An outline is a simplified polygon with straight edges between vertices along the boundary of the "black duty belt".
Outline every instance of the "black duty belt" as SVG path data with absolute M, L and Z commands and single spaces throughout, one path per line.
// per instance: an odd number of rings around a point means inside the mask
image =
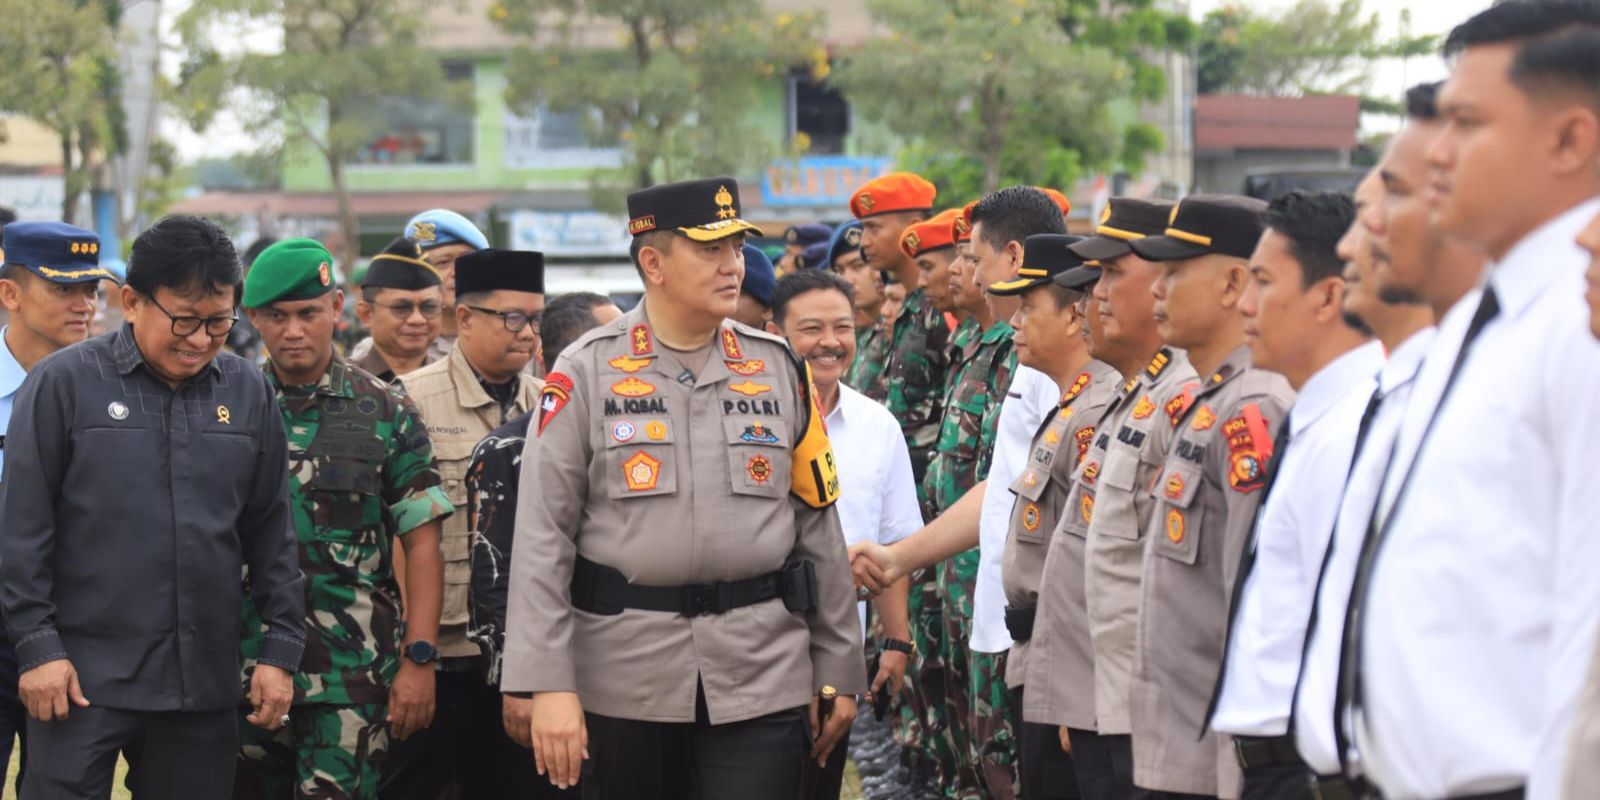
M 1011 639 L 1015 641 L 1027 641 L 1031 639 L 1036 617 L 1037 606 L 1019 607 L 1007 606 L 1005 610 L 1005 624 Z
M 1304 761 L 1299 754 L 1292 735 L 1273 737 L 1233 736 L 1233 748 L 1238 763 L 1242 770 L 1249 770 L 1280 766 L 1304 765 Z
M 675 613 L 687 617 L 722 614 L 734 609 L 782 598 L 788 610 L 806 612 L 816 608 L 816 580 L 813 562 L 792 557 L 781 570 L 744 580 L 693 584 L 667 587 L 632 584 L 620 571 L 577 556 L 571 588 L 572 603 L 575 608 L 599 615 L 617 615 L 627 608 Z
M 1518 787 L 1514 789 L 1477 794 L 1453 796 L 1450 800 L 1525 800 L 1525 787 Z
M 1364 780 L 1347 778 L 1341 775 L 1329 776 L 1316 775 L 1311 778 L 1310 784 L 1312 800 L 1364 800 L 1375 796 Z

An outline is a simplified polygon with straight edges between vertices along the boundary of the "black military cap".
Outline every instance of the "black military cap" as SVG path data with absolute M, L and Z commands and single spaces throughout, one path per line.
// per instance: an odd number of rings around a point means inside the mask
M 1087 293 L 1101 277 L 1101 271 L 1100 262 L 1095 261 L 1067 270 L 1054 276 L 1053 280 L 1056 285 L 1069 289 Z
M 707 179 L 659 185 L 630 194 L 627 199 L 630 235 L 636 236 L 658 230 L 672 231 L 701 242 L 716 241 L 741 232 L 762 233 L 758 227 L 742 219 L 738 185 L 732 177 L 719 177 Z
M 408 290 L 418 290 L 441 285 L 441 275 L 421 257 L 421 249 L 416 242 L 405 237 L 398 237 L 387 245 L 383 251 L 372 258 L 361 282 L 361 287 L 390 288 Z
M 1171 201 L 1113 197 L 1102 211 L 1095 235 L 1073 245 L 1074 252 L 1086 259 L 1100 261 L 1121 257 L 1131 251 L 1131 241 L 1162 234 L 1166 229 L 1173 205 Z
M 488 248 L 462 255 L 457 259 L 455 269 L 456 292 L 458 296 L 501 290 L 517 291 L 543 294 L 544 290 L 544 255 L 536 251 L 513 251 Z
M 1198 195 L 1181 200 L 1172 210 L 1168 225 L 1163 235 L 1131 241 L 1132 249 L 1142 258 L 1152 261 L 1175 261 L 1213 254 L 1249 259 L 1264 231 L 1264 214 L 1268 205 L 1259 199 L 1228 195 Z
M 1083 265 L 1084 260 L 1070 249 L 1070 245 L 1082 241 L 1083 237 L 1060 234 L 1035 234 L 1024 239 L 1023 263 L 1015 280 L 992 284 L 987 289 L 989 293 L 999 296 L 1010 296 L 1019 295 L 1030 289 L 1050 283 L 1056 276 Z

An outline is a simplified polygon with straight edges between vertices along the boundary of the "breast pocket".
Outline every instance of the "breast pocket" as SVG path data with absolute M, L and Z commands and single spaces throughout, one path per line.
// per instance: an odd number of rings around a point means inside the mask
M 350 541 L 365 538 L 364 529 L 376 529 L 382 521 L 380 468 L 378 464 L 360 461 L 327 460 L 313 465 L 314 475 L 305 486 L 315 505 L 312 511 L 317 538 L 332 541 Z
M 1021 542 L 1041 544 L 1048 542 L 1051 534 L 1050 525 L 1045 524 L 1043 509 L 1040 501 L 1051 480 L 1049 466 L 1040 462 L 1040 449 L 1036 448 L 1027 467 L 1010 488 L 1017 496 L 1013 510 L 1012 526 Z
M 631 421 L 613 421 L 607 420 L 604 481 L 609 498 L 623 500 L 677 494 L 677 460 L 675 426 L 667 420 Z
M 1158 500 L 1157 517 L 1161 532 L 1154 542 L 1156 554 L 1193 566 L 1198 558 L 1200 540 L 1204 533 L 1204 507 L 1197 500 L 1203 479 L 1203 473 L 1199 465 L 1175 459 L 1169 461 L 1150 493 Z
M 732 417 L 723 420 L 732 493 L 743 495 L 763 497 L 782 497 L 790 490 L 793 441 L 785 421 Z

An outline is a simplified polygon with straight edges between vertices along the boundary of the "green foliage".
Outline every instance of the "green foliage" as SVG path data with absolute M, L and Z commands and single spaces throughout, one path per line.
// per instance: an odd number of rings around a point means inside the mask
M 1368 84 L 1375 59 L 1432 54 L 1437 48 L 1437 36 L 1410 36 L 1408 14 L 1402 14 L 1402 34 L 1393 38 L 1383 38 L 1378 13 L 1366 13 L 1362 0 L 1298 0 L 1293 6 L 1273 15 L 1240 3 L 1230 3 L 1207 14 L 1199 26 L 1197 38 L 1198 86 L 1200 93 L 1236 93 L 1278 96 L 1324 93 L 1355 94 Z
M 794 67 L 806 65 L 820 78 L 829 70 L 826 53 L 817 42 L 817 13 L 769 15 L 758 0 L 501 0 L 489 13 L 504 29 L 533 43 L 512 52 L 507 69 L 509 106 L 525 113 L 541 108 L 586 113 L 590 141 L 616 142 L 623 151 L 626 167 L 621 186 L 615 185 L 616 175 L 596 174 L 597 197 L 613 197 L 620 191 L 707 174 L 750 171 L 774 155 L 765 137 L 751 125 L 748 110 L 758 107 L 763 86 L 772 86 Z
M 1113 100 L 1157 100 L 1165 91 L 1164 74 L 1144 57 L 1152 51 L 1186 44 L 1192 29 L 1188 22 L 1155 9 L 1151 0 L 936 0 L 867 0 L 868 10 L 886 35 L 869 40 L 849 54 L 832 78 L 860 115 L 878 121 L 912 144 L 900 156 L 907 168 L 923 169 L 955 197 L 970 197 L 1012 182 L 1067 187 L 1088 171 L 1123 165 L 1136 169 L 1149 150 L 1150 130 L 1129 136 L 1110 111 Z
M 50 128 L 62 140 L 62 163 L 66 186 L 63 218 L 70 221 L 75 214 L 78 198 L 90 188 L 94 169 L 108 156 L 122 151 L 127 141 L 120 98 L 121 77 L 115 61 L 114 28 L 121 6 L 108 0 L 0 0 L 0 19 L 8 20 L 6 34 L 0 37 L 0 62 L 6 65 L 6 77 L 0 84 L 0 109 L 30 118 Z

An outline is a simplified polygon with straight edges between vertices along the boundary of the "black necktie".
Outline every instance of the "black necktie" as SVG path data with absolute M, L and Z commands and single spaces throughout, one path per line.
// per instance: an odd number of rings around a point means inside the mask
M 1299 671 L 1291 704 L 1290 720 L 1291 730 L 1297 715 L 1300 685 L 1304 678 L 1307 654 L 1319 619 L 1319 601 L 1327 570 L 1334 552 L 1335 542 L 1331 533 L 1320 566 L 1315 588 L 1312 595 L 1313 601 L 1302 643 L 1302 650 Z M 1385 397 L 1381 387 L 1374 390 L 1360 420 L 1346 481 L 1347 487 L 1370 432 L 1373 421 L 1382 405 Z M 1341 769 L 1346 766 L 1346 751 L 1339 725 L 1335 719 L 1334 731 Z M 1338 531 L 1336 518 L 1334 535 Z
M 1427 423 L 1381 527 L 1378 521 L 1385 485 L 1399 447 L 1398 439 L 1389 459 L 1362 545 L 1344 623 L 1338 689 L 1336 694 L 1334 724 L 1342 760 L 1347 752 L 1349 732 L 1342 729 L 1344 709 L 1360 707 L 1363 699 L 1361 665 L 1364 630 L 1364 618 L 1372 574 L 1382 548 L 1409 488 L 1422 452 L 1476 339 L 1501 309 L 1492 286 L 1485 288 L 1480 304 L 1469 324 L 1438 401 Z
M 1230 595 L 1229 620 L 1225 633 L 1223 655 L 1214 684 L 1212 694 L 1200 733 L 1203 738 L 1219 703 L 1227 672 L 1226 668 L 1241 602 L 1243 589 L 1256 561 L 1256 544 L 1264 509 L 1279 475 L 1284 455 L 1291 443 L 1292 419 L 1285 419 L 1274 438 L 1266 481 L 1261 499 L 1257 506 L 1254 520 L 1241 553 L 1239 566 Z

